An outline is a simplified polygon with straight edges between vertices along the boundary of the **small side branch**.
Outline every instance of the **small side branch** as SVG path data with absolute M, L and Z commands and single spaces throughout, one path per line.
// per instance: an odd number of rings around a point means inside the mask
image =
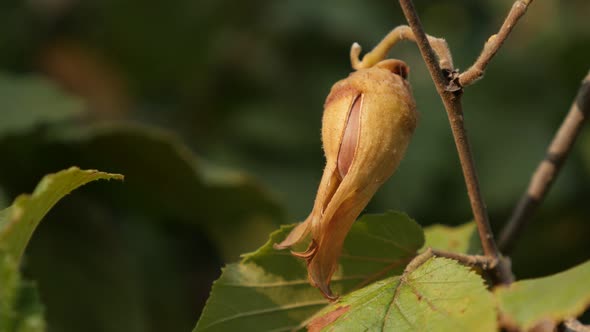
M 403 272 L 402 276 L 404 276 L 414 271 L 423 264 L 434 255 L 432 250 L 431 248 L 427 248 L 424 252 L 414 257 L 406 267 Z
M 581 323 L 581 322 L 574 318 L 570 318 L 570 319 L 565 320 L 563 324 L 566 329 L 565 331 L 568 332 L 590 332 L 590 325 L 585 325 Z
M 525 13 L 528 7 L 533 0 L 517 0 L 513 5 L 498 33 L 491 36 L 487 41 L 479 57 L 471 67 L 460 75 L 458 79 L 460 86 L 465 87 L 473 83 L 482 77 L 487 66 L 503 44 L 519 20 Z
M 413 32 L 421 54 L 424 60 L 446 109 L 453 134 L 465 180 L 470 201 L 482 246 L 485 255 L 492 259 L 500 262 L 493 270 L 494 280 L 498 283 L 511 283 L 512 277 L 509 266 L 504 264 L 495 242 L 489 221 L 487 212 L 480 189 L 476 170 L 464 124 L 461 97 L 462 90 L 452 91 L 448 89 L 449 81 L 436 60 L 435 52 L 429 42 L 414 6 L 412 0 L 399 0 L 403 12 Z
M 502 231 L 499 240 L 499 245 L 503 252 L 509 252 L 512 248 L 516 240 L 546 195 L 562 167 L 570 152 L 581 130 L 586 119 L 590 114 L 590 71 L 582 82 L 576 97 L 568 113 L 549 146 L 545 157 L 538 166 L 531 179 L 527 190 L 521 198 L 508 222 Z
M 481 267 L 482 269 L 487 270 L 494 268 L 498 262 L 498 261 L 487 256 L 475 255 L 469 255 L 457 253 L 441 251 L 440 250 L 432 249 L 432 253 L 434 256 L 452 259 L 456 260 L 464 265 Z

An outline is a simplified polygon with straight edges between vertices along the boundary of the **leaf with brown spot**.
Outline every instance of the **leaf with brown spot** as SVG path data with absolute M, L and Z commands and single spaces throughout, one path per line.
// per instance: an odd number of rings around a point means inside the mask
M 318 332 L 328 325 L 332 323 L 336 320 L 341 316 L 350 310 L 350 306 L 344 306 L 336 308 L 337 309 L 328 313 L 317 317 L 312 320 L 307 326 L 308 332 Z

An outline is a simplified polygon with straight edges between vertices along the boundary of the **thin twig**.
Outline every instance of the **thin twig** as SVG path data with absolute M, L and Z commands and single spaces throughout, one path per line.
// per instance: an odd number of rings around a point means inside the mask
M 567 332 L 590 332 L 590 325 L 585 325 L 581 323 L 581 322 L 574 318 L 569 318 L 564 321 L 564 328 L 565 326 Z
M 412 0 L 399 0 L 401 6 L 405 16 L 415 36 L 417 44 L 445 107 L 450 123 L 464 176 L 471 205 L 481 241 L 484 254 L 492 259 L 498 260 L 499 264 L 493 269 L 495 282 L 504 283 L 511 283 L 512 275 L 508 266 L 501 258 L 491 230 L 485 205 L 479 188 L 479 184 L 470 146 L 464 125 L 461 98 L 461 90 L 453 92 L 446 90 L 449 82 L 443 73 L 436 60 L 434 51 L 429 43 L 413 4 Z
M 511 32 L 518 21 L 525 13 L 528 7 L 533 0 L 516 0 L 501 27 L 498 33 L 491 36 L 486 42 L 480 55 L 473 65 L 467 70 L 459 75 L 458 81 L 460 86 L 465 87 L 473 83 L 482 77 L 487 66 L 493 57 L 498 51 Z
M 431 248 L 427 248 L 425 251 L 415 256 L 405 268 L 403 274 L 402 272 L 402 277 L 414 271 L 419 267 L 424 264 L 427 260 L 433 257 L 433 252 Z
M 353 43 L 350 53 L 351 62 L 354 69 L 370 68 L 380 61 L 386 58 L 386 56 L 389 51 L 394 45 L 403 40 L 416 41 L 414 34 L 409 26 L 405 25 L 400 25 L 392 30 L 384 37 L 382 41 L 375 46 L 371 51 L 364 55 L 362 61 L 358 59 L 362 49 L 358 43 Z M 428 35 L 426 35 L 435 52 L 439 60 L 439 65 L 442 69 L 446 69 L 450 72 L 454 71 L 452 57 L 449 49 L 446 40 Z
M 457 253 L 441 251 L 440 250 L 432 249 L 432 252 L 434 256 L 447 258 L 455 260 L 465 265 L 472 266 L 478 266 L 485 270 L 488 270 L 494 267 L 499 262 L 488 256 L 474 255 L 469 255 Z
M 502 231 L 499 240 L 499 245 L 503 252 L 509 252 L 523 229 L 547 194 L 571 150 L 574 143 L 582 128 L 586 118 L 590 115 L 590 71 L 582 82 L 575 99 L 568 113 L 549 146 L 545 157 L 538 166 L 529 183 L 527 190 L 523 195 L 520 200 L 508 222 Z

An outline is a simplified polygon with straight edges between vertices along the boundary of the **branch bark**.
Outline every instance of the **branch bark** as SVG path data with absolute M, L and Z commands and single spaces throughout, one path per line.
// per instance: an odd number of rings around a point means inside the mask
M 412 0 L 399 0 L 403 12 L 413 32 L 421 54 L 424 60 L 447 112 L 461 164 L 473 213 L 477 226 L 484 254 L 499 263 L 493 268 L 494 278 L 497 283 L 511 283 L 513 278 L 508 264 L 502 259 L 495 242 L 489 222 L 488 216 L 481 192 L 468 138 L 465 131 L 461 98 L 462 90 L 451 91 L 447 88 L 450 83 L 436 60 L 435 53 L 428 40 L 414 6 Z
M 472 266 L 476 266 L 480 267 L 485 270 L 488 270 L 494 267 L 498 262 L 488 256 L 475 255 L 471 255 L 449 252 L 442 251 L 434 249 L 431 249 L 433 255 L 439 257 L 447 258 L 455 260 L 465 265 Z
M 480 79 L 483 75 L 487 66 L 503 44 L 520 18 L 524 15 L 528 7 L 533 0 L 517 0 L 513 5 L 502 25 L 498 33 L 491 36 L 486 42 L 480 55 L 473 65 L 470 68 L 459 75 L 458 80 L 459 85 L 463 87 L 473 84 L 476 80 Z
M 590 332 L 590 325 L 585 325 L 581 323 L 581 322 L 574 318 L 570 318 L 570 319 L 565 320 L 563 324 L 566 330 L 564 331 L 569 332 Z
M 575 99 L 568 113 L 549 146 L 545 157 L 538 166 L 531 179 L 527 189 L 519 201 L 508 222 L 503 229 L 499 238 L 499 245 L 504 253 L 511 251 L 517 239 L 544 198 L 551 187 L 569 154 L 581 130 L 586 119 L 590 114 L 590 71 L 582 82 Z

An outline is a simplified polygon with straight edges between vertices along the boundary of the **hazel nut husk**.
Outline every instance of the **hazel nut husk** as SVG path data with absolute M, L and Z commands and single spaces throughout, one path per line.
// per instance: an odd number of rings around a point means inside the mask
M 322 126 L 322 139 L 326 160 L 326 164 L 312 211 L 306 220 L 295 227 L 283 242 L 274 245 L 276 249 L 285 249 L 303 240 L 311 233 L 311 243 L 305 252 L 291 252 L 296 256 L 306 259 L 309 281 L 315 287 L 319 288 L 326 298 L 333 300 L 337 298 L 330 289 L 330 281 L 338 266 L 338 261 L 345 238 L 354 222 L 378 189 L 396 170 L 404 154 L 417 123 L 417 113 L 410 86 L 406 79 L 409 69 L 403 61 L 388 58 L 372 67 L 355 71 L 346 78 L 334 84 L 325 102 Z

